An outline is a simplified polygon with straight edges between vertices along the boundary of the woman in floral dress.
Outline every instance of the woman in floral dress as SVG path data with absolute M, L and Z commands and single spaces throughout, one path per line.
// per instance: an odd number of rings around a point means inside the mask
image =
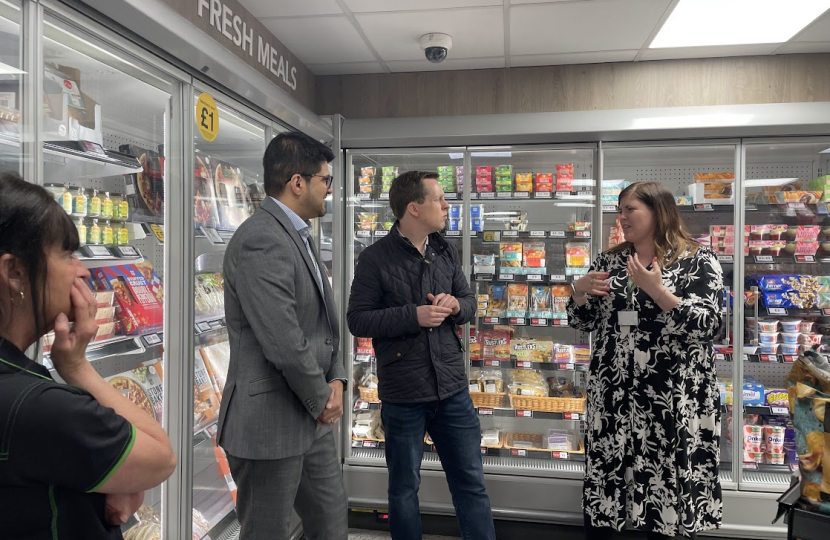
M 718 468 L 719 456 L 720 404 L 711 342 L 720 328 L 723 293 L 722 270 L 713 251 L 695 242 L 684 227 L 672 195 L 661 183 L 632 183 L 619 197 L 620 223 L 625 241 L 598 256 L 587 274 L 575 282 L 568 310 L 571 327 L 596 334 L 587 388 L 586 457 L 583 502 L 587 540 L 611 539 L 628 524 L 647 533 L 649 540 L 685 535 L 720 527 L 722 510 Z

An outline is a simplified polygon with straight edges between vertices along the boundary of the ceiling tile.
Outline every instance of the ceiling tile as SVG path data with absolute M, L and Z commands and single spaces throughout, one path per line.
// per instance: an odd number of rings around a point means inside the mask
M 551 54 L 511 56 L 511 67 L 545 66 L 552 65 L 583 64 L 621 62 L 633 61 L 640 50 L 607 51 L 601 51 L 577 53 Z
M 436 71 L 449 71 L 479 69 L 484 69 L 505 68 L 505 58 L 470 58 L 468 59 L 448 59 L 441 63 L 437 64 L 431 63 L 425 59 L 420 60 L 398 61 L 386 62 L 392 72 L 413 72 Z
M 816 53 L 823 53 L 830 52 L 830 42 L 824 41 L 826 42 L 797 42 L 787 43 L 780 47 L 776 52 L 778 54 L 793 54 Z
M 644 50 L 639 60 L 658 60 L 725 57 L 740 56 L 748 56 L 769 55 L 776 51 L 780 46 L 780 44 L 754 44 L 752 45 L 714 46 L 679 48 L 670 48 L 648 49 Z
M 447 8 L 495 6 L 503 7 L 503 0 L 345 0 L 345 3 L 352 12 L 357 13 L 401 11 L 406 11 L 429 10 Z
M 359 62 L 357 63 L 323 64 L 314 64 L 306 65 L 316 76 L 336 75 L 357 74 L 380 73 L 384 73 L 384 69 L 379 62 Z
M 448 59 L 504 56 L 503 7 L 491 8 L 456 10 L 443 10 L 439 12 L 422 12 L 359 14 L 355 16 L 372 45 L 385 61 L 412 60 L 424 60 L 424 54 L 420 47 L 419 40 L 422 35 L 433 32 L 450 34 L 453 44 Z
M 597 0 L 572 3 L 530 4 L 513 6 L 510 13 L 510 49 L 511 55 L 621 50 L 639 49 L 643 46 L 672 0 Z
M 342 14 L 343 11 L 336 0 L 281 0 L 277 1 L 273 0 L 239 0 L 242 5 L 257 18 L 270 17 L 302 16 L 317 15 Z
M 264 18 L 260 19 L 269 30 L 305 64 L 326 64 L 348 62 L 372 61 L 376 59 L 347 17 L 343 15 L 306 18 Z
M 830 10 L 818 19 L 797 37 L 794 41 L 811 41 L 815 42 L 822 41 L 830 41 Z

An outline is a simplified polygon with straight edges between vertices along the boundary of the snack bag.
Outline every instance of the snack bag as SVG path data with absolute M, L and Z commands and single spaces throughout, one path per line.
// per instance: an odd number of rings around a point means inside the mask
M 529 317 L 546 318 L 552 318 L 553 314 L 551 303 L 550 288 L 546 286 L 534 286 L 530 286 L 530 306 Z
M 508 302 L 507 317 L 526 317 L 528 308 L 528 285 L 524 284 L 510 284 L 508 287 Z
M 826 358 L 812 349 L 799 356 L 792 368 L 787 379 L 790 415 L 794 424 L 796 448 L 800 464 L 801 482 L 801 502 L 807 509 L 825 514 L 830 514 L 830 420 L 826 415 L 827 404 L 830 403 L 830 365 Z

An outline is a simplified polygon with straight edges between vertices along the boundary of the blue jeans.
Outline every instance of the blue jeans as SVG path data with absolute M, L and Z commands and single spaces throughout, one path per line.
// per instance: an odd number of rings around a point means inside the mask
M 485 489 L 480 445 L 481 441 L 480 424 L 468 392 L 463 391 L 444 400 L 413 404 L 384 403 L 381 412 L 386 436 L 385 451 L 389 477 L 388 495 L 390 532 L 393 540 L 422 540 L 422 528 L 418 495 L 425 432 L 429 432 L 440 458 L 452 497 L 462 539 L 467 540 L 496 540 L 489 498 Z

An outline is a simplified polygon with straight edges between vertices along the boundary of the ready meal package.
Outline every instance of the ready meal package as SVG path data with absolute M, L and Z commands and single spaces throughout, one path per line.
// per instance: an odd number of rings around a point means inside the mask
M 211 161 L 209 157 L 205 155 L 201 156 L 197 155 L 195 159 L 194 182 L 194 221 L 197 228 L 200 227 L 218 228 L 220 223 L 218 212 L 216 205 L 216 194 L 210 166 Z
M 722 172 L 717 172 L 713 173 L 695 173 L 695 183 L 702 183 L 704 186 L 704 199 L 730 199 L 733 194 L 733 185 L 735 177 L 734 173 Z
M 132 370 L 107 378 L 110 385 L 126 398 L 157 421 L 162 424 L 163 406 L 163 369 L 160 361 L 148 361 Z
M 128 265 L 99 268 L 94 269 L 94 276 L 100 289 L 113 291 L 116 305 L 116 316 L 120 323 L 123 333 L 127 335 L 136 335 L 161 330 L 163 325 L 163 288 L 157 276 L 149 264 L 144 264 L 141 269 L 136 265 Z
M 529 316 L 536 318 L 552 318 L 553 314 L 552 308 L 551 293 L 550 287 L 546 286 L 539 286 L 533 285 L 529 287 Z
M 516 243 L 504 242 L 500 246 L 500 251 L 501 257 L 500 264 L 501 272 L 506 273 L 521 273 L 523 250 L 523 246 L 521 242 Z
M 213 171 L 213 177 L 217 201 L 217 205 L 220 222 L 220 228 L 227 230 L 236 230 L 246 219 L 252 215 L 254 208 L 248 189 L 243 180 L 242 170 L 227 163 L 217 162 Z
M 230 355 L 230 347 L 227 339 L 213 344 L 197 349 L 203 360 L 204 364 L 213 383 L 214 389 L 220 401 L 225 386 L 229 369 Z
M 508 299 L 508 292 L 506 286 L 497 284 L 488 286 L 489 300 L 487 308 L 487 316 L 494 317 L 505 317 L 506 315 Z
M 194 409 L 193 428 L 195 432 L 203 428 L 212 422 L 218 417 L 220 401 L 215 392 L 213 384 L 201 354 L 197 351 L 194 358 L 195 362 L 193 395 L 194 403 Z
M 801 494 L 800 503 L 808 509 L 825 514 L 830 514 L 830 419 L 827 415 L 830 398 L 830 364 L 825 356 L 819 354 L 812 349 L 798 357 L 791 370 L 787 379 L 790 415 L 795 429 L 795 442 L 799 463 Z
M 540 273 L 544 273 L 546 268 L 546 247 L 545 242 L 525 242 L 523 245 L 523 266 L 526 268 L 535 269 L 539 269 Z
M 119 147 L 120 152 L 131 155 L 139 159 L 143 171 L 125 176 L 135 185 L 134 206 L 140 214 L 157 217 L 164 217 L 164 156 L 158 152 L 127 144 Z

